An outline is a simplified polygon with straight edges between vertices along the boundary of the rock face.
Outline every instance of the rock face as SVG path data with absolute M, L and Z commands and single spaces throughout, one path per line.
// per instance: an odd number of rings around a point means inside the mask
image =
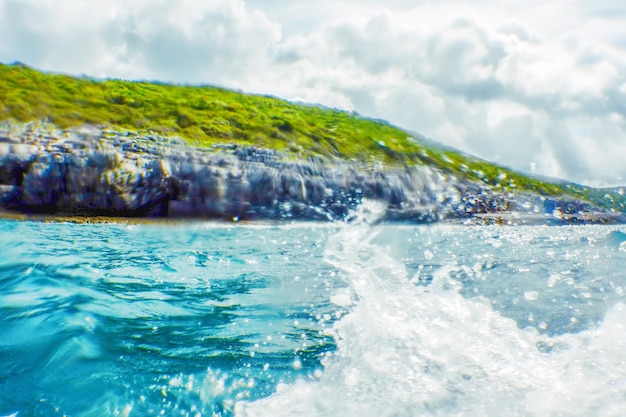
M 567 219 L 563 201 L 548 200 L 532 195 L 505 195 L 496 193 L 485 185 L 452 178 L 426 166 L 381 170 L 319 159 L 292 161 L 272 150 L 249 147 L 227 146 L 204 150 L 193 148 L 180 141 L 155 135 L 122 133 L 93 127 L 61 132 L 42 124 L 0 126 L 0 207 L 21 212 L 63 215 L 195 218 L 336 220 L 345 218 L 364 198 L 384 201 L 387 205 L 387 219 L 422 223 L 448 219 L 483 219 L 510 217 L 520 219 L 533 217 L 554 222 L 590 221 L 606 222 L 622 220 L 617 216 L 600 211 L 581 201 L 567 201 L 574 217 Z M 585 218 L 579 213 L 594 213 L 594 217 Z

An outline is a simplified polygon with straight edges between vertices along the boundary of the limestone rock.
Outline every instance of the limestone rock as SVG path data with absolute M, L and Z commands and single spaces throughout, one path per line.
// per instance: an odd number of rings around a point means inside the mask
M 208 149 L 191 148 L 180 140 L 146 134 L 120 132 L 94 127 L 61 131 L 44 124 L 33 123 L 18 125 L 0 124 L 0 207 L 23 212 L 63 215 L 92 215 L 245 219 L 270 219 L 337 220 L 346 218 L 364 198 L 384 201 L 388 205 L 386 220 L 417 222 L 431 222 L 440 220 L 499 219 L 517 215 L 518 219 L 530 216 L 554 222 L 592 222 L 624 221 L 623 217 L 594 208 L 588 203 L 576 200 L 545 199 L 535 195 L 505 195 L 494 191 L 486 185 L 453 178 L 427 166 L 377 171 L 319 158 L 296 161 L 289 160 L 274 150 L 226 145 Z

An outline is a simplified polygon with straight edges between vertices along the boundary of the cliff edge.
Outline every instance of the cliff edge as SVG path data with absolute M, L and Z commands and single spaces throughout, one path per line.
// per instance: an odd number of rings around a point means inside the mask
M 501 192 L 486 184 L 459 178 L 434 167 L 419 165 L 378 169 L 360 163 L 320 157 L 298 160 L 275 150 L 239 145 L 218 145 L 208 148 L 193 147 L 181 140 L 146 132 L 125 132 L 91 126 L 61 130 L 44 123 L 5 123 L 0 126 L 0 208 L 23 213 L 57 215 L 224 219 L 228 220 L 289 219 L 326 221 L 343 220 L 364 199 L 381 200 L 388 206 L 385 220 L 424 223 L 440 221 L 552 224 L 624 222 L 624 216 L 575 198 L 548 198 L 528 193 Z

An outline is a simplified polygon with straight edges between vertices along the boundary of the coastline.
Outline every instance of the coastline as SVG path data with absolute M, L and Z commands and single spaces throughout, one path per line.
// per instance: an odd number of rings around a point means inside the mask
M 443 221 L 464 224 L 613 224 L 626 222 L 623 214 L 596 207 L 590 203 L 572 198 L 555 198 L 526 193 L 501 192 L 486 184 L 459 178 L 427 165 L 396 167 L 373 167 L 334 159 L 314 158 L 299 161 L 272 149 L 221 144 L 212 148 L 196 148 L 179 139 L 160 136 L 150 132 L 120 132 L 102 127 L 89 126 L 61 131 L 46 123 L 2 124 L 0 128 L 0 208 L 9 214 L 1 217 L 70 221 L 78 223 L 133 223 L 199 220 L 245 221 L 284 220 L 333 222 L 343 220 L 365 199 L 382 201 L 388 206 L 383 221 L 425 224 Z

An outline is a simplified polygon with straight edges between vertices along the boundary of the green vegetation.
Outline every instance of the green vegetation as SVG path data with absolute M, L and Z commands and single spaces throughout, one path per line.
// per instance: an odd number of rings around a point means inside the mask
M 317 155 L 355 161 L 370 166 L 401 166 L 427 163 L 451 175 L 483 182 L 503 191 L 526 191 L 548 196 L 568 195 L 592 202 L 599 206 L 624 212 L 626 204 L 624 196 L 574 184 L 555 184 L 535 179 L 460 153 L 427 145 L 412 138 L 404 131 L 385 122 L 363 118 L 351 113 L 317 106 L 301 105 L 272 97 L 246 94 L 210 86 L 169 85 L 160 83 L 114 80 L 98 80 L 39 72 L 20 64 L 0 65 L 0 121 L 11 119 L 19 121 L 46 120 L 61 128 L 66 128 L 83 124 L 105 125 L 115 129 L 138 131 L 151 130 L 162 134 L 179 136 L 193 145 L 207 147 L 221 143 L 232 143 L 277 149 L 293 157 L 304 158 Z
M 11 118 L 21 121 L 45 119 L 61 128 L 65 128 L 86 123 L 130 130 L 152 130 L 162 134 L 179 136 L 198 146 L 209 146 L 219 143 L 233 143 L 272 148 L 303 157 L 317 154 L 370 162 L 372 158 L 380 161 L 393 163 L 393 153 L 382 152 L 380 143 L 385 142 L 392 150 L 404 154 L 414 150 L 415 146 L 409 143 L 405 133 L 386 124 L 355 117 L 348 113 L 315 106 L 304 106 L 271 97 L 244 94 L 210 86 L 189 86 L 115 80 L 98 81 L 86 78 L 74 78 L 63 75 L 47 74 L 19 65 L 0 65 L 0 120 Z

